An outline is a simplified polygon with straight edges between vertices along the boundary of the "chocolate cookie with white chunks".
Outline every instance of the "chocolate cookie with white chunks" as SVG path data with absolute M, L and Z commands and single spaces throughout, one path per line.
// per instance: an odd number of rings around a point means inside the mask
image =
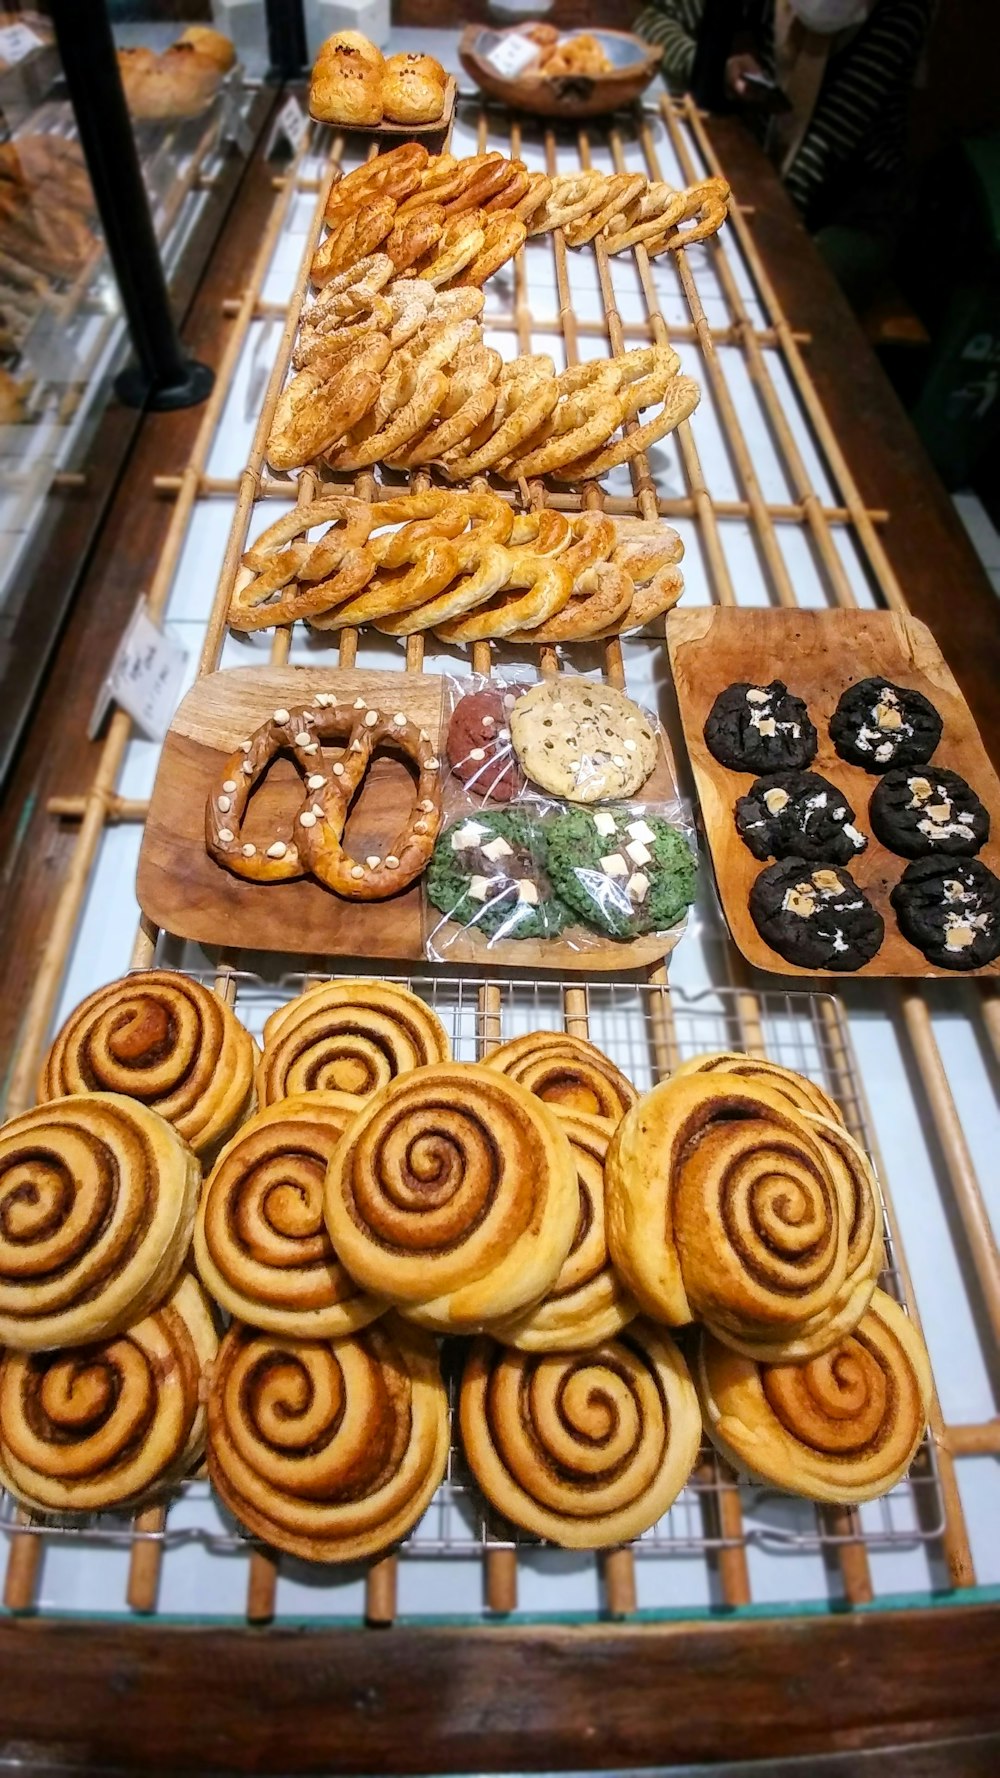
M 452 823 L 440 836 L 425 877 L 428 900 L 447 917 L 490 938 L 545 939 L 557 937 L 569 920 L 569 912 L 556 894 L 546 869 L 546 844 L 541 822 L 529 812 L 523 810 L 481 811 Z
M 822 863 L 848 864 L 866 849 L 867 837 L 854 824 L 854 812 L 844 794 L 828 780 L 815 772 L 786 772 L 758 778 L 747 794 L 737 798 L 734 811 L 736 829 L 753 856 L 762 861 L 795 857 Z
M 723 765 L 732 770 L 762 775 L 801 770 L 809 766 L 817 751 L 817 733 L 804 701 L 789 691 L 781 680 L 763 686 L 741 681 L 730 685 L 717 696 L 704 725 L 704 738 L 711 753 Z
M 549 819 L 545 825 L 548 870 L 558 895 L 587 924 L 617 939 L 629 939 L 648 932 L 665 932 L 683 918 L 697 893 L 697 859 L 683 834 L 662 817 L 633 808 L 619 809 L 575 809 Z
M 514 748 L 524 773 L 550 794 L 575 802 L 588 803 L 635 794 L 653 771 L 658 757 L 655 725 L 635 702 L 609 684 L 562 674 L 536 685 L 518 698 L 509 717 Z
M 921 765 L 930 759 L 940 740 L 943 720 L 931 702 L 920 692 L 874 677 L 856 683 L 845 690 L 830 721 L 829 731 L 837 751 L 843 758 L 873 774 L 881 774 L 897 766 Z
M 935 855 L 971 857 L 978 852 L 990 835 L 990 814 L 961 774 L 929 765 L 922 770 L 894 769 L 883 776 L 870 799 L 869 814 L 874 833 L 887 848 L 907 858 Z
M 982 967 L 1000 955 L 1000 879 L 978 859 L 921 857 L 908 865 L 890 897 L 902 933 L 935 967 L 963 971 Z
M 788 961 L 804 969 L 844 972 L 859 969 L 877 953 L 884 935 L 884 923 L 880 915 L 845 869 L 826 864 L 817 866 L 797 857 L 777 863 L 762 871 L 751 888 L 748 907 L 755 926 L 769 946 Z
M 517 694 L 513 691 L 490 687 L 481 691 L 465 694 L 456 704 L 449 723 L 446 740 L 446 753 L 452 771 L 470 792 L 485 802 L 508 803 L 523 789 L 524 779 L 513 750 L 509 725 Z

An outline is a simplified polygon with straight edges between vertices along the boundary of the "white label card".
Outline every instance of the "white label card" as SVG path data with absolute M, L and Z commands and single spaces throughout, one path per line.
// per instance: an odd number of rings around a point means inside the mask
M 502 38 L 489 53 L 486 59 L 505 77 L 513 77 L 520 73 L 539 57 L 539 46 L 530 39 L 518 34 L 512 34 Z
M 287 143 L 293 154 L 297 152 L 307 132 L 309 120 L 297 97 L 293 94 L 284 102 L 276 118 L 268 151 L 269 156 L 273 154 L 282 138 Z
M 25 24 L 15 24 L 0 29 L 0 61 L 11 67 L 44 45 L 43 40 Z
M 91 737 L 96 733 L 112 700 L 127 712 L 150 739 L 161 741 L 165 738 L 175 709 L 189 652 L 164 632 L 148 613 L 144 595 L 140 600 L 122 638 L 99 696 L 90 727 Z

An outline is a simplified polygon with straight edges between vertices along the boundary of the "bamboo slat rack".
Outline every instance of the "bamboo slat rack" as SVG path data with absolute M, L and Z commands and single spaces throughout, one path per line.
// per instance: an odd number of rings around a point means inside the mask
M 558 232 L 525 249 L 514 263 L 509 308 L 494 314 L 487 289 L 486 329 L 511 335 L 507 355 L 545 337 L 573 363 L 590 345 L 617 354 L 634 341 L 678 341 L 690 355 L 725 439 L 737 492 L 722 500 L 710 493 L 699 450 L 699 414 L 676 433 L 683 493 L 667 495 L 642 455 L 629 466 L 630 486 L 589 487 L 582 496 L 529 484 L 529 503 L 663 516 L 691 523 L 713 600 L 735 605 L 739 593 L 721 531 L 731 519 L 746 525 L 770 603 L 798 603 L 781 536 L 789 526 L 808 541 L 827 603 L 849 608 L 859 601 L 840 546 L 846 538 L 858 552 L 873 601 L 903 611 L 907 603 L 877 534 L 884 514 L 865 505 L 809 378 L 804 348 L 777 301 L 745 215 L 736 207 L 724 233 L 695 252 L 651 265 L 640 245 L 624 267 L 599 242 L 584 251 L 595 272 L 601 319 L 579 314 L 577 264 Z M 218 668 L 226 646 L 226 611 L 241 552 L 283 502 L 308 502 L 326 476 L 306 471 L 296 485 L 266 472 L 265 447 L 274 407 L 285 379 L 327 191 L 346 143 L 314 131 L 281 182 L 244 292 L 225 309 L 233 324 L 190 460 L 181 474 L 156 478 L 173 507 L 165 543 L 146 595 L 153 614 L 166 612 L 192 518 L 202 502 L 230 501 L 231 523 L 197 668 L 203 675 Z M 647 1084 L 706 1041 L 698 1001 L 670 991 L 661 967 L 642 984 L 529 986 L 486 980 L 446 985 L 423 977 L 420 989 L 450 1009 L 471 1055 L 496 1045 L 517 1007 L 545 994 L 546 1020 L 608 1043 L 606 995 L 637 995 Z M 11 1113 L 28 1105 L 104 836 L 111 824 L 143 822 L 148 802 L 117 790 L 133 727 L 119 710 L 111 718 L 93 785 L 83 798 L 56 798 L 51 813 L 79 821 L 75 851 L 24 1022 L 7 1100 Z M 782 1032 L 797 1031 L 795 1055 L 837 1094 L 857 1135 L 875 1147 L 844 1011 L 833 996 L 780 996 L 728 957 L 729 985 L 715 992 L 717 1027 L 734 1047 L 781 1055 Z M 908 1059 L 922 1087 L 950 1198 L 968 1241 L 972 1294 L 995 1332 L 1000 1328 L 1000 1269 L 985 1202 L 933 1029 L 929 989 L 891 989 Z M 688 1530 L 658 1526 L 648 1544 L 602 1557 L 603 1601 L 615 1616 L 636 1609 L 641 1559 L 657 1550 L 695 1548 L 710 1558 L 718 1601 L 734 1608 L 753 1602 L 751 1551 L 761 1540 L 745 1488 L 707 1451 L 694 1481 Z M 905 1535 L 928 1543 L 946 1588 L 969 1588 L 976 1580 L 954 1458 L 1000 1450 L 1000 1420 L 948 1426 L 935 1395 L 928 1440 L 911 1485 L 914 1516 Z M 604 135 L 581 130 L 572 140 L 547 130 L 535 146 L 550 170 L 602 164 L 663 176 L 666 153 L 685 182 L 720 169 L 702 121 L 690 102 L 665 101 Z M 469 1530 L 434 1531 L 434 1513 L 460 1510 L 464 1482 L 458 1467 L 406 1554 L 455 1555 L 465 1539 L 483 1560 L 485 1603 L 495 1613 L 516 1609 L 523 1545 L 484 1519 Z M 213 448 L 253 328 L 283 322 L 246 465 L 236 477 L 209 471 Z M 899 1541 L 892 1520 L 876 1525 L 863 1514 L 823 1508 L 813 1513 L 806 1543 L 836 1567 L 842 1596 L 853 1605 L 877 1599 L 870 1553 Z M 126 1602 L 132 1611 L 155 1611 L 161 1562 L 175 1535 L 169 1511 L 157 1507 L 105 1534 L 129 1550 Z M 29 1610 L 36 1598 L 44 1549 L 67 1533 L 21 1521 L 12 1529 L 4 1599 L 9 1610 Z M 734 354 L 763 411 L 790 497 L 769 500 L 743 426 L 727 354 Z M 616 642 L 533 652 L 543 674 L 581 666 L 623 687 L 632 650 Z M 267 301 L 264 282 L 293 209 L 312 203 L 291 303 Z M 276 1560 L 256 1549 L 247 1561 L 246 1619 L 257 1623 L 281 1617 Z M 389 1623 L 396 1617 L 400 1556 L 368 1566 L 363 1613 L 369 1623 Z M 246 976 L 235 953 L 213 958 L 216 988 L 245 1012 L 263 994 L 294 990 Z M 477 143 L 528 153 L 526 134 L 504 114 L 480 109 L 474 116 Z M 918 1320 L 918 1307 L 884 1168 L 877 1157 L 893 1236 L 890 1278 Z M 177 960 L 177 946 L 141 921 L 131 964 Z M 195 1522 L 187 1511 L 176 1540 L 201 1539 L 206 1551 L 233 1547 L 231 1531 Z M 535 316 L 531 265 L 546 254 L 556 314 Z M 998 1000 L 987 992 L 975 999 L 984 1042 L 1000 1055 Z M 295 625 L 277 629 L 255 658 L 283 665 L 296 650 Z M 311 658 L 356 665 L 360 636 L 348 629 Z M 805 417 L 827 486 L 818 478 L 787 414 L 790 399 Z M 642 319 L 621 321 L 619 279 L 628 275 L 641 296 Z M 411 673 L 424 666 L 424 638 L 416 634 L 395 663 Z M 486 673 L 500 656 L 479 643 L 465 664 Z M 649 658 L 663 659 L 662 622 L 643 644 Z M 377 499 L 380 484 L 366 474 L 353 481 L 357 493 Z M 711 286 L 711 321 L 700 285 Z

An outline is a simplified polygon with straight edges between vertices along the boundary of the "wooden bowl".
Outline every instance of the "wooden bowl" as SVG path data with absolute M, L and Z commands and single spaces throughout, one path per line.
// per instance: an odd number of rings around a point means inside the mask
M 479 88 L 514 109 L 550 118 L 580 119 L 626 107 L 647 87 L 659 68 L 663 50 L 629 33 L 602 29 L 560 32 L 560 39 L 589 35 L 599 41 L 614 65 L 614 71 L 600 76 L 531 74 L 527 72 L 507 77 L 488 58 L 503 38 L 525 34 L 523 25 L 501 31 L 473 24 L 465 28 L 458 47 L 462 66 Z

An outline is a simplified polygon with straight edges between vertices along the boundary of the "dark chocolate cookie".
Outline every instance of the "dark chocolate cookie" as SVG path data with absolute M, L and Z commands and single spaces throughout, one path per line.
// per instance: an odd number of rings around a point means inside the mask
M 815 865 L 797 857 L 772 865 L 758 876 L 750 892 L 749 908 L 756 927 L 768 944 L 787 960 L 805 969 L 848 971 L 859 968 L 878 952 L 884 933 L 884 921 L 846 870 L 829 865 Z
M 469 790 L 486 801 L 506 804 L 523 788 L 524 779 L 512 748 L 509 724 L 510 713 L 516 700 L 516 693 L 490 688 L 460 698 L 451 716 L 446 739 L 446 752 L 452 771 Z
M 929 855 L 971 856 L 978 852 L 989 836 L 990 816 L 966 781 L 959 774 L 929 765 L 924 770 L 896 769 L 886 774 L 877 786 L 870 801 L 869 812 L 873 831 L 886 847 L 903 856 L 913 858 Z
M 908 865 L 890 897 L 902 933 L 935 966 L 963 971 L 980 967 L 1000 955 L 1000 880 L 980 860 L 923 857 Z
M 830 723 L 830 733 L 839 755 L 871 773 L 880 774 L 895 766 L 917 765 L 929 760 L 940 740 L 943 721 L 934 707 L 920 692 L 895 685 L 883 678 L 869 678 L 852 685 L 842 694 Z
M 775 680 L 765 687 L 743 682 L 732 684 L 717 696 L 704 726 L 705 742 L 716 759 L 730 769 L 758 774 L 804 769 L 816 754 L 817 734 L 804 702 L 789 691 L 783 682 Z
M 847 864 L 865 849 L 868 840 L 853 824 L 855 814 L 845 796 L 828 780 L 814 772 L 786 772 L 759 778 L 747 794 L 737 800 L 734 812 L 737 831 L 757 859 L 800 857 L 811 861 Z

